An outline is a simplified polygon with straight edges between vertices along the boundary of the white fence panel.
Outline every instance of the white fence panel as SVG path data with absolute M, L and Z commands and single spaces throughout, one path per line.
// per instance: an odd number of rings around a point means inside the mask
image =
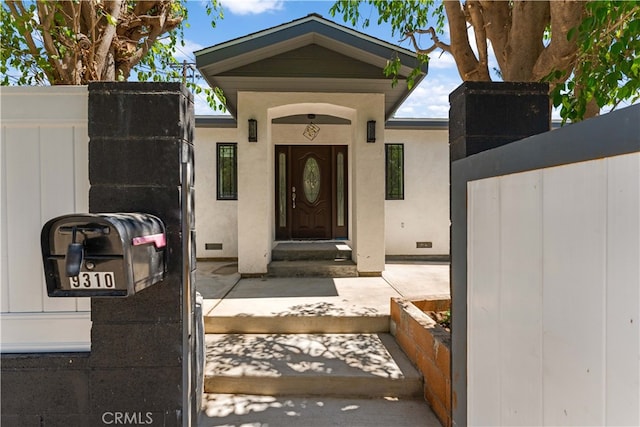
M 513 321 L 499 321 L 500 329 L 501 351 L 493 369 L 500 369 L 501 387 L 501 425 L 517 425 L 520 420 L 527 419 L 531 425 L 540 425 L 542 421 L 541 414 L 535 409 L 540 407 L 542 395 L 542 368 L 541 359 L 542 323 L 538 316 L 542 305 L 542 295 L 540 291 L 542 279 L 542 212 L 540 203 L 542 198 L 542 172 L 532 172 L 515 176 L 511 179 L 500 181 L 500 239 L 496 248 L 501 260 L 499 274 L 502 285 L 500 299 L 500 318 Z
M 480 330 L 490 330 L 500 323 L 500 300 L 494 296 L 499 295 L 501 284 L 499 275 L 500 267 L 497 236 L 500 232 L 499 191 L 498 182 L 494 181 L 477 187 L 470 193 L 474 196 L 469 198 L 469 219 L 470 227 L 477 232 L 468 240 L 469 248 L 468 262 L 470 270 L 474 271 L 473 281 L 484 284 L 476 287 L 470 279 L 468 298 L 474 302 L 476 309 L 469 313 L 468 322 L 474 325 Z M 500 376 L 495 374 L 498 361 L 495 356 L 500 354 L 500 337 L 498 333 L 481 336 L 469 333 L 468 351 L 476 357 L 469 359 L 468 370 L 476 375 L 469 377 L 469 394 L 474 390 L 478 392 L 479 400 L 470 402 L 469 414 L 471 419 L 477 420 L 479 424 L 489 424 L 492 419 L 500 419 L 500 400 L 490 398 L 500 393 Z
M 607 195 L 607 225 L 606 308 L 607 317 L 606 328 L 606 364 L 605 373 L 607 381 L 605 399 L 607 425 L 640 425 L 640 242 L 640 154 L 635 155 L 614 157 L 608 160 Z
M 2 180 L 1 209 L 2 217 L 0 235 L 2 241 L 1 250 L 2 344 L 2 352 L 67 351 L 89 350 L 90 346 L 90 303 L 87 299 L 65 298 L 49 298 L 46 293 L 40 247 L 40 231 L 44 222 L 53 217 L 72 212 L 86 212 L 88 208 L 88 174 L 87 87 L 4 87 L 0 93 L 2 112 L 2 151 L 1 174 Z
M 468 195 L 468 420 L 470 425 L 640 425 L 640 152 L 615 157 L 469 182 Z
M 604 320 L 606 217 L 605 160 L 548 169 L 544 171 L 543 221 L 544 225 L 543 235 L 544 247 L 543 297 L 544 349 L 543 359 L 544 375 L 544 421 L 546 425 L 604 425 L 602 394 L 604 386 L 603 364 L 604 346 Z

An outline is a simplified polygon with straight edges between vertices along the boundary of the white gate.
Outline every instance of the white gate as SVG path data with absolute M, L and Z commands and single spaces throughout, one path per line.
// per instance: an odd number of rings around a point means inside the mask
M 1 153 L 0 174 L 2 181 L 1 193 L 0 254 L 1 352 L 90 351 L 90 300 L 86 298 L 48 298 L 45 287 L 40 246 L 40 229 L 48 219 L 64 214 L 88 211 L 88 140 L 87 129 L 88 93 L 86 87 L 4 87 L 0 89 L 1 107 Z

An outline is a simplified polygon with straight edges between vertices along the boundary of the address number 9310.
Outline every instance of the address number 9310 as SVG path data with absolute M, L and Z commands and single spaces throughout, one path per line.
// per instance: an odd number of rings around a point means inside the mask
M 72 289 L 111 289 L 115 288 L 115 278 L 113 272 L 82 272 L 77 276 L 69 277 L 70 285 Z

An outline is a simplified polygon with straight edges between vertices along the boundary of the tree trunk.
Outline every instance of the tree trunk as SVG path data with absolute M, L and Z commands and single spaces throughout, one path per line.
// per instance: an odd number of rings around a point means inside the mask
M 459 0 L 452 1 L 448 0 L 443 2 L 449 23 L 451 44 L 451 52 L 455 59 L 458 71 L 463 81 L 490 81 L 487 67 L 483 68 L 471 48 L 466 28 L 466 20 Z
M 552 35 L 550 44 L 544 50 L 538 58 L 532 69 L 532 80 L 540 80 L 555 70 L 572 69 L 575 64 L 577 50 L 576 35 L 570 40 L 567 39 L 567 35 L 570 29 L 577 27 L 582 22 L 585 7 L 583 1 L 552 1 L 550 5 L 550 19 Z
M 518 1 L 513 3 L 512 10 L 512 21 L 507 43 L 505 47 L 506 67 L 502 69 L 502 76 L 505 81 L 524 82 L 532 81 L 532 71 L 534 65 L 544 48 L 543 41 L 543 34 L 549 19 L 549 1 Z

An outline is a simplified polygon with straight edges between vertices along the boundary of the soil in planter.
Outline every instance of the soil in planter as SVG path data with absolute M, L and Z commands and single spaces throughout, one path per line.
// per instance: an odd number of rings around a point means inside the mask
M 426 314 L 436 321 L 436 322 L 446 330 L 450 332 L 451 330 L 451 319 L 450 311 L 427 311 Z

